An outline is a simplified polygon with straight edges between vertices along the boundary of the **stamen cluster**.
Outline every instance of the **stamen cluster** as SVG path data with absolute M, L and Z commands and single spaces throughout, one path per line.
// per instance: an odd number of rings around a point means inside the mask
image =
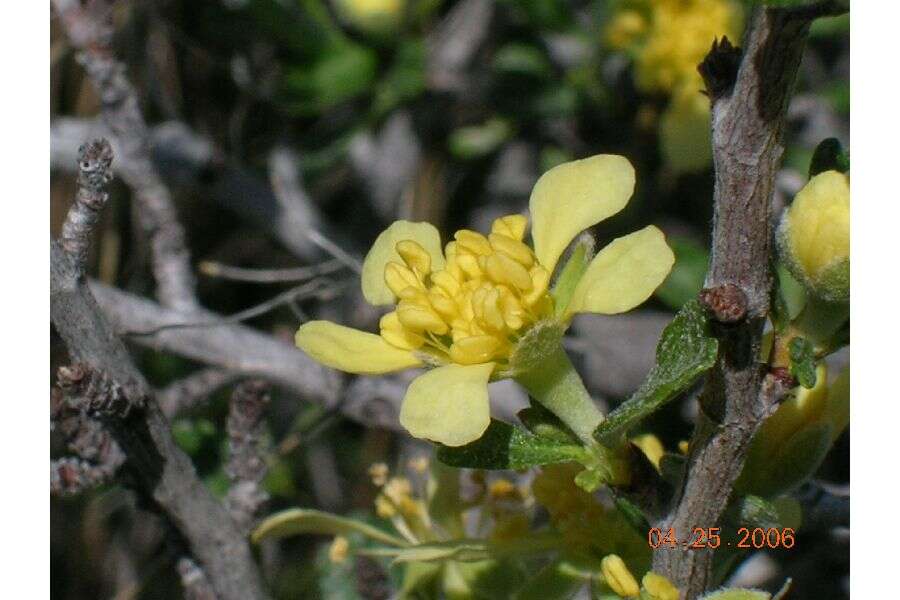
M 431 257 L 421 245 L 411 240 L 400 241 L 395 247 L 404 263 L 388 262 L 384 273 L 385 283 L 399 300 L 396 310 L 385 315 L 380 322 L 381 335 L 390 345 L 409 350 L 426 349 L 446 361 L 467 365 L 506 360 L 518 338 L 528 326 L 550 314 L 553 302 L 547 292 L 551 273 L 539 264 L 531 248 L 523 240 L 528 221 L 523 215 L 509 215 L 495 220 L 488 236 L 469 230 L 459 230 L 445 248 L 446 264 L 442 270 L 432 271 Z

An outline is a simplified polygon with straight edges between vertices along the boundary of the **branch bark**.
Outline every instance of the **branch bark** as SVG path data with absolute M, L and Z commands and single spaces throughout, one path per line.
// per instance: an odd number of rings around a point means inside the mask
M 737 71 L 727 69 L 734 61 L 734 49 L 725 43 L 715 46 L 701 67 L 712 102 L 712 138 L 715 170 L 714 219 L 710 264 L 706 284 L 708 297 L 724 298 L 735 305 L 713 307 L 716 314 L 740 315 L 737 323 L 719 326 L 721 342 L 719 361 L 710 373 L 701 397 L 701 411 L 691 444 L 687 475 L 677 496 L 675 508 L 661 523 L 661 528 L 673 528 L 678 539 L 688 539 L 694 527 L 716 527 L 729 500 L 735 480 L 741 473 L 750 441 L 778 397 L 778 379 L 766 375 L 758 361 L 763 327 L 768 310 L 771 287 L 771 206 L 776 172 L 782 157 L 785 114 L 811 20 L 825 9 L 799 11 L 758 7 L 753 12 Z M 653 570 L 671 578 L 687 600 L 695 599 L 712 585 L 713 550 L 661 549 L 654 552 Z
M 100 96 L 103 119 L 117 140 L 119 171 L 125 181 L 133 191 L 141 224 L 149 236 L 152 255 L 152 268 L 158 287 L 158 296 L 163 304 L 183 312 L 189 312 L 199 306 L 194 292 L 196 286 L 184 230 L 179 221 L 170 192 L 159 176 L 151 159 L 149 131 L 141 113 L 137 93 L 125 74 L 125 66 L 116 60 L 112 48 L 112 8 L 108 2 L 93 0 L 82 3 L 75 0 L 52 0 L 73 45 L 79 49 L 78 59 Z
M 85 400 L 79 410 L 98 420 L 111 435 L 125 457 L 125 467 L 133 478 L 136 489 L 161 510 L 185 539 L 192 553 L 201 563 L 218 595 L 224 600 L 262 599 L 266 597 L 246 539 L 220 503 L 215 500 L 199 479 L 189 459 L 177 446 L 170 432 L 168 423 L 151 395 L 149 386 L 132 361 L 123 343 L 114 333 L 99 309 L 86 283 L 83 260 L 84 248 L 80 242 L 71 245 L 69 251 L 59 242 L 51 242 L 51 318 L 78 368 L 62 371 L 63 379 Z M 102 186 L 79 190 L 76 203 L 67 219 L 70 241 L 89 239 L 94 218 L 80 219 L 77 214 L 85 209 L 83 199 L 89 194 L 103 196 Z M 108 144 L 101 140 L 87 147 L 103 150 L 97 169 L 87 169 L 95 163 L 84 160 L 80 166 L 104 182 L 108 177 L 109 160 L 105 160 Z M 80 186 L 89 186 L 91 178 L 79 177 Z

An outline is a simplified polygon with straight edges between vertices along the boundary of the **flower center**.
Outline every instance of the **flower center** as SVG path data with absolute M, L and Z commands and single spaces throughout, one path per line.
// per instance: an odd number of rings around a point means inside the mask
M 426 349 L 443 359 L 461 364 L 477 364 L 490 361 L 505 362 L 515 344 L 530 325 L 552 313 L 552 301 L 547 291 L 551 273 L 538 263 L 531 248 L 522 242 L 528 220 L 522 215 L 510 215 L 495 220 L 488 236 L 469 230 L 459 230 L 445 248 L 446 264 L 442 270 L 431 272 L 431 256 L 413 240 L 400 241 L 395 247 L 404 263 L 391 262 L 386 265 L 384 275 L 386 284 L 399 299 L 396 310 L 381 317 L 380 328 L 382 337 L 392 345 L 409 350 Z

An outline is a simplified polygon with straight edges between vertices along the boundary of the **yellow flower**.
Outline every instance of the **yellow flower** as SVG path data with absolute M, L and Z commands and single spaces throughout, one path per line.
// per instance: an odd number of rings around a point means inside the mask
M 742 26 L 742 11 L 738 3 L 732 0 L 632 0 L 623 4 L 623 8 L 614 15 L 606 32 L 607 40 L 612 47 L 630 51 L 635 55 L 636 69 L 636 83 L 641 90 L 648 93 L 661 92 L 669 93 L 690 81 L 699 82 L 696 69 L 709 50 L 714 39 L 727 35 L 735 43 L 739 38 Z
M 362 31 L 377 36 L 387 35 L 397 30 L 402 21 L 406 3 L 405 0 L 336 0 L 337 8 L 343 19 Z
M 845 302 L 849 299 L 850 241 L 850 194 L 849 175 L 834 171 L 826 171 L 813 177 L 797 195 L 789 208 L 785 210 L 779 227 L 778 236 L 780 255 L 793 275 L 815 294 L 825 300 L 833 302 Z
M 617 594 L 624 597 L 634 597 L 640 595 L 640 589 L 637 582 L 622 559 L 613 553 L 603 558 L 601 562 L 601 572 L 607 585 Z
M 808 444 L 803 446 L 804 437 L 814 430 L 826 427 L 832 444 L 840 436 L 849 423 L 850 376 L 848 367 L 829 385 L 826 364 L 822 363 L 817 368 L 815 386 L 811 389 L 797 387 L 794 396 L 782 402 L 777 411 L 765 421 L 752 441 L 743 473 L 737 485 L 741 490 L 756 491 L 777 487 L 770 481 L 774 477 L 772 465 L 783 466 L 789 461 L 798 459 L 793 455 L 799 451 L 809 453 Z
M 675 259 L 660 230 L 652 225 L 613 241 L 594 257 L 565 299 L 556 306 L 550 287 L 551 277 L 568 244 L 582 231 L 622 210 L 632 195 L 635 179 L 632 165 L 622 156 L 600 155 L 558 166 L 545 173 L 536 184 L 530 199 L 533 247 L 524 242 L 528 219 L 518 214 L 496 219 L 488 235 L 461 229 L 442 250 L 439 233 L 431 224 L 396 221 L 376 239 L 363 264 L 362 292 L 373 306 L 395 305 L 395 309 L 382 317 L 379 336 L 323 321 L 306 322 L 296 333 L 296 345 L 322 364 L 351 373 L 376 374 L 423 366 L 433 367 L 410 384 L 401 408 L 400 423 L 414 436 L 457 447 L 478 439 L 490 424 L 487 382 L 520 374 L 513 359 L 530 341 L 529 334 L 551 328 L 561 334 L 576 313 L 619 314 L 644 302 L 668 274 Z
M 337 564 L 344 562 L 348 556 L 349 552 L 349 542 L 344 536 L 336 536 L 329 548 L 328 556 L 331 562 Z
M 646 573 L 642 579 L 642 584 L 644 589 L 652 600 L 679 600 L 679 591 L 668 579 L 651 571 Z

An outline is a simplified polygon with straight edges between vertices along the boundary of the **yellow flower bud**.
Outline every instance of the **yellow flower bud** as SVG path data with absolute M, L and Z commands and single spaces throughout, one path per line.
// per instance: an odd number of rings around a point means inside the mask
M 826 171 L 813 177 L 797 195 L 782 217 L 777 236 L 780 256 L 793 275 L 811 292 L 824 300 L 832 302 L 845 302 L 849 300 L 850 254 L 850 196 L 849 175 L 834 171 Z
M 637 436 L 630 441 L 641 449 L 647 458 L 658 470 L 660 462 L 665 450 L 660 440 L 655 435 L 647 433 Z
M 336 0 L 337 7 L 343 19 L 360 30 L 371 35 L 380 36 L 391 34 L 397 30 L 402 21 L 405 8 L 405 0 Z
M 644 575 L 642 582 L 644 589 L 653 600 L 679 600 L 679 591 L 668 579 L 651 571 Z
M 386 464 L 382 462 L 372 464 L 369 468 L 368 472 L 373 484 L 379 487 L 383 486 L 386 483 L 389 470 Z
M 330 562 L 337 564 L 344 562 L 348 556 L 349 552 L 349 542 L 344 536 L 336 536 L 330 546 L 328 554 Z
M 640 588 L 636 580 L 629 570 L 622 559 L 618 555 L 610 554 L 603 558 L 601 562 L 601 572 L 607 585 L 617 594 L 624 597 L 634 597 L 638 596 L 640 592 Z

